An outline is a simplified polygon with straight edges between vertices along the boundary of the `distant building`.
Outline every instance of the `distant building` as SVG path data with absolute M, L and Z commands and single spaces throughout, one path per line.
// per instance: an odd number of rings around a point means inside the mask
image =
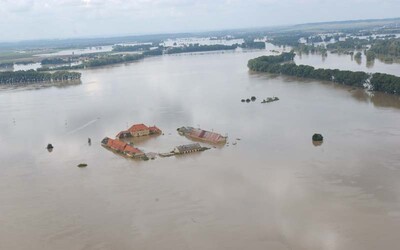
M 199 143 L 195 143 L 193 144 L 183 145 L 175 147 L 174 152 L 174 153 L 179 154 L 184 154 L 196 152 L 200 151 L 204 151 L 205 149 Z
M 145 155 L 142 151 L 120 140 L 117 139 L 115 140 L 107 137 L 102 140 L 102 144 L 103 146 L 122 154 L 124 154 L 130 157 L 138 158 L 140 157 L 144 157 Z
M 120 139 L 130 137 L 137 137 L 146 136 L 154 134 L 162 134 L 162 132 L 159 128 L 155 126 L 149 127 L 143 124 L 137 124 L 133 125 L 127 130 L 119 132 L 116 137 Z

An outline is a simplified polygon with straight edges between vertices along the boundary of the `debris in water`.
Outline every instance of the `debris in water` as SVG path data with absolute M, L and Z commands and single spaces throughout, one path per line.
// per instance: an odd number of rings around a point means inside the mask
M 276 101 L 280 100 L 278 99 L 280 98 L 273 96 L 275 97 L 268 97 L 268 98 L 263 100 L 261 103 L 268 103 Z
M 81 163 L 79 164 L 78 165 L 79 168 L 81 168 L 89 166 L 85 163 Z
M 146 152 L 146 156 L 150 159 L 152 160 L 156 159 L 157 153 L 151 152 L 147 153 Z

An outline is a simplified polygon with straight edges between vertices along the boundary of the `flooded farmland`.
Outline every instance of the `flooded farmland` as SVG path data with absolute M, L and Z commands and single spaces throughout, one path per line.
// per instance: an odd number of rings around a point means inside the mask
M 71 86 L 35 87 L 0 89 L 0 249 L 62 249 L 334 249 L 394 249 L 399 245 L 400 215 L 400 97 L 383 94 L 368 94 L 361 90 L 309 80 L 249 72 L 246 66 L 249 59 L 271 52 L 261 51 L 184 54 L 149 58 L 138 62 L 82 71 L 82 82 Z M 147 161 L 135 161 L 113 153 L 103 148 L 100 143 L 105 136 L 114 138 L 117 132 L 128 128 L 135 123 L 157 125 L 165 134 L 134 142 L 135 146 L 147 152 L 164 152 L 191 141 L 177 133 L 176 129 L 183 126 L 199 127 L 228 136 L 229 146 L 212 148 L 208 151 Z M 316 55 L 302 56 L 295 63 L 324 67 L 321 57 Z M 395 74 L 400 66 L 375 63 L 379 71 Z M 316 147 L 311 140 L 313 133 L 323 133 L 324 143 Z M 342 61 L 328 54 L 329 66 L 344 67 Z M 281 100 L 261 105 L 262 99 L 276 95 Z M 243 103 L 239 100 L 257 96 L 256 102 Z M 47 143 L 53 143 L 54 149 L 50 154 L 46 149 Z M 75 167 L 84 161 L 89 166 L 83 169 Z M 359 68 L 348 56 L 345 60 Z

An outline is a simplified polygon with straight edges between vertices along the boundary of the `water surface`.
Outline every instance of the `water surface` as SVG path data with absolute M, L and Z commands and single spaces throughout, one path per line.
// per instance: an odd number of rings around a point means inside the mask
M 400 228 L 400 102 L 398 97 L 382 94 L 371 96 L 362 91 L 322 82 L 247 72 L 247 60 L 271 52 L 265 51 L 240 52 L 236 51 L 155 57 L 138 62 L 82 71 L 82 83 L 69 86 L 0 89 L 0 249 L 60 250 L 81 249 L 358 249 L 396 249 L 400 242 L 398 235 Z M 102 148 L 100 141 L 106 136 L 112 137 L 134 123 L 156 124 L 165 134 L 137 142 L 139 148 L 152 152 L 164 152 L 189 141 L 176 133 L 176 128 L 187 125 L 216 131 L 229 136 L 229 147 L 215 148 L 205 152 L 144 162 L 127 159 Z M 325 136 L 324 144 L 315 147 L 310 138 L 317 131 Z M 261 105 L 261 98 L 277 95 L 281 101 Z M 258 101 L 247 104 L 239 101 L 255 95 Z M 45 148 L 48 142 L 55 146 L 51 154 Z M 82 169 L 75 167 L 83 161 L 89 167 Z M 86 143 L 90 136 L 92 145 Z

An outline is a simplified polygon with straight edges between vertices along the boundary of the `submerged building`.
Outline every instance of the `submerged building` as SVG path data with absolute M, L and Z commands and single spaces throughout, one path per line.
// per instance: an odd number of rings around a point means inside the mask
M 202 147 L 199 143 L 195 143 L 193 144 L 183 145 L 175 147 L 174 151 L 172 151 L 176 154 L 184 154 L 196 152 L 203 151 L 209 148 Z
M 217 133 L 204 130 L 191 127 L 182 127 L 177 129 L 178 133 L 185 136 L 191 139 L 204 141 L 206 142 L 218 144 L 219 143 L 226 143 L 227 139 L 228 138 Z
M 154 134 L 162 134 L 162 132 L 159 128 L 155 126 L 149 127 L 143 124 L 134 124 L 127 130 L 119 132 L 116 137 L 119 139 L 123 138 L 132 137 L 137 137 L 146 136 Z
M 103 146 L 116 152 L 119 153 L 123 154 L 130 157 L 136 158 L 140 158 L 145 156 L 145 153 L 138 149 L 122 141 L 117 139 L 113 139 L 106 137 L 101 142 Z

